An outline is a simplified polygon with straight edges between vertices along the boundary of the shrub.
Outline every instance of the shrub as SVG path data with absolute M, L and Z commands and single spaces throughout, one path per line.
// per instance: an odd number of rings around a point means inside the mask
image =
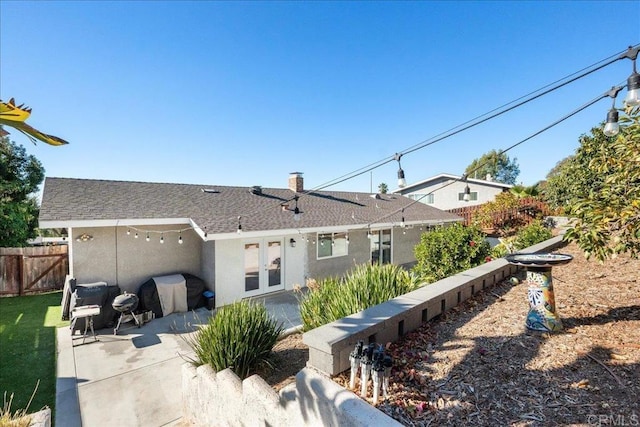
M 429 283 L 436 281 L 486 262 L 487 257 L 490 253 L 490 245 L 486 240 L 486 236 L 477 226 L 467 226 L 457 223 L 450 226 L 441 228 L 422 234 L 420 243 L 414 249 L 417 262 L 413 270 L 421 279 Z
M 548 239 L 552 237 L 552 233 L 551 230 L 544 226 L 541 220 L 537 220 L 520 229 L 515 236 L 503 239 L 500 239 L 500 243 L 493 248 L 492 252 L 492 256 L 497 258 L 502 257 L 509 253 L 512 253 Z
M 220 308 L 214 316 L 210 318 L 208 324 L 197 332 L 195 338 L 190 343 L 196 355 L 195 365 L 209 364 L 214 370 L 220 371 L 230 367 L 242 380 L 265 365 L 269 365 L 269 359 L 272 350 L 283 328 L 272 318 L 268 314 L 264 305 L 241 301 Z
M 307 283 L 309 291 L 300 303 L 300 312 L 304 330 L 309 330 L 345 317 L 409 292 L 418 287 L 418 282 L 414 276 L 400 267 L 391 264 L 379 265 L 362 264 L 358 266 L 342 278 L 328 278 L 317 282 L 312 280 Z
M 551 238 L 552 234 L 551 230 L 545 227 L 540 220 L 537 220 L 519 230 L 516 235 L 516 241 L 520 249 L 528 247 Z

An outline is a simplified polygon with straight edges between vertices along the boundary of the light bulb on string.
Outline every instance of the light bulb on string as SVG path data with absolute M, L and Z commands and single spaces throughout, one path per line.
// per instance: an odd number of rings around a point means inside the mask
M 146 234 L 146 239 L 145 239 L 148 243 L 150 240 L 150 236 L 148 231 Z
M 397 175 L 398 177 L 398 187 L 402 188 L 406 187 L 406 181 L 404 172 L 401 166 L 400 159 L 401 161 L 402 154 L 396 153 L 394 156 L 394 161 L 395 159 L 398 163 L 398 167 L 399 167 Z
M 178 242 L 181 246 L 183 244 L 183 240 L 181 235 L 181 231 L 180 230 Z
M 640 105 L 640 74 L 637 73 L 636 68 L 636 60 L 634 57 L 633 62 L 633 69 L 632 73 L 627 80 L 627 87 L 628 91 L 625 100 L 626 105 L 631 106 L 636 106 Z
M 616 96 L 623 87 L 612 87 L 611 90 L 606 93 L 606 95 L 612 98 L 612 104 L 611 109 L 607 112 L 607 117 L 603 131 L 606 136 L 611 137 L 616 136 L 619 132 L 619 114 L 615 107 Z
M 164 242 L 164 240 L 163 233 L 161 233 L 160 243 L 163 244 Z

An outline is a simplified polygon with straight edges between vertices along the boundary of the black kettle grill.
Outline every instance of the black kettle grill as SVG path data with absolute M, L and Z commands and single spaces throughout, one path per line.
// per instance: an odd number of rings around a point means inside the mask
M 132 317 L 138 327 L 142 327 L 140 321 L 134 312 L 137 308 L 139 303 L 139 299 L 137 295 L 132 293 L 124 292 L 124 293 L 115 297 L 112 306 L 114 310 L 121 313 L 117 324 L 113 331 L 115 336 L 122 322 L 130 321 Z

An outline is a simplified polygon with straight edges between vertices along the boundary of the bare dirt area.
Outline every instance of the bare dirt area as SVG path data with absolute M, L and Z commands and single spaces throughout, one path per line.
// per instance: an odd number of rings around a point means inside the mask
M 394 359 L 389 398 L 377 407 L 403 424 L 413 426 L 442 425 L 522 426 L 583 425 L 640 425 L 640 261 L 621 256 L 604 264 L 586 260 L 575 245 L 571 244 L 556 251 L 574 255 L 572 263 L 552 268 L 556 307 L 562 319 L 564 331 L 551 334 L 528 331 L 524 325 L 529 308 L 526 283 L 513 284 L 505 281 L 468 301 L 388 347 Z M 335 378 L 337 382 L 346 387 L 349 377 L 347 372 Z
M 289 384 L 295 382 L 295 376 L 299 371 L 305 367 L 308 360 L 308 347 L 302 341 L 302 334 L 298 333 L 286 337 L 275 344 L 273 351 L 272 368 L 267 370 L 262 376 L 265 381 L 277 391 Z

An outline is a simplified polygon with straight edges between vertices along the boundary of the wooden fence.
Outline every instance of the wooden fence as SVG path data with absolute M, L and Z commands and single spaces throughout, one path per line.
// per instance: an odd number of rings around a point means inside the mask
M 47 246 L 16 248 L 0 248 L 0 295 L 20 295 L 44 292 L 52 290 L 62 289 L 69 268 L 68 261 L 68 245 L 58 245 L 56 246 Z
M 495 233 L 502 229 L 512 226 L 522 226 L 530 224 L 531 222 L 544 216 L 553 215 L 552 211 L 546 203 L 534 198 L 521 198 L 517 207 L 496 212 L 491 215 L 491 219 L 487 222 L 482 224 L 482 228 L 490 234 Z M 484 205 L 476 205 L 468 207 L 451 209 L 448 211 L 464 218 L 464 224 L 469 225 L 473 223 L 475 213 Z

